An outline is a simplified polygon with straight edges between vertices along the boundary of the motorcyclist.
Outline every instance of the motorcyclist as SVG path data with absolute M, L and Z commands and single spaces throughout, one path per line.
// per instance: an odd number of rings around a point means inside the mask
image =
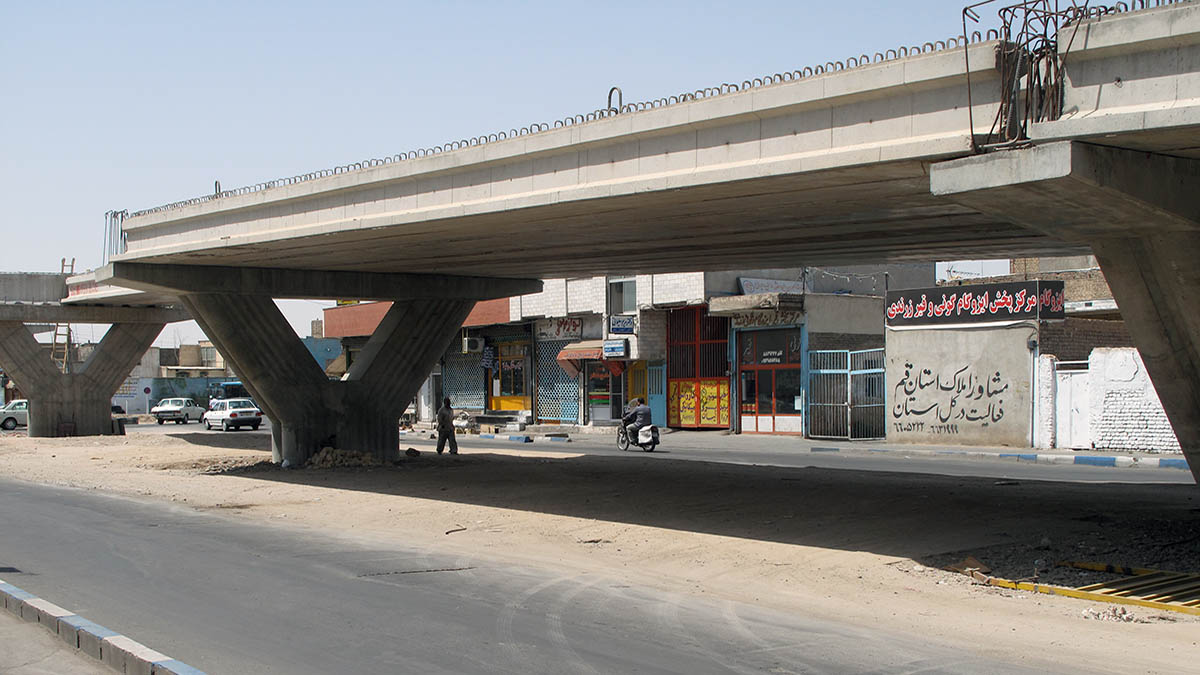
M 630 403 L 630 407 L 628 411 L 622 418 L 622 424 L 625 426 L 630 443 L 638 444 L 638 433 L 640 429 L 651 425 L 652 421 L 651 408 L 638 398 L 634 398 Z

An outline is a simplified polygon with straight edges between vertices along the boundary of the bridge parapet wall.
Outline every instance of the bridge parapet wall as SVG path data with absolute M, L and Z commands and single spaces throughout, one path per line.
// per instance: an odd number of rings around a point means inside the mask
M 1200 125 L 1200 3 L 1185 2 L 1142 11 L 1106 15 L 1066 27 L 1058 35 L 1059 54 L 1066 60 L 1063 114 L 1059 120 L 1031 125 L 1030 135 L 1035 140 L 1046 141 Z M 1153 143 L 1144 149 L 1155 151 L 1173 149 Z

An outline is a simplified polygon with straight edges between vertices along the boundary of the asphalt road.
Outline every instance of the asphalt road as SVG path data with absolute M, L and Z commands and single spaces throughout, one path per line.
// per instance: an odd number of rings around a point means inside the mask
M 1047 464 L 1009 459 L 962 458 L 951 455 L 927 456 L 897 452 L 877 452 L 878 443 L 838 443 L 839 452 L 811 451 L 812 447 L 832 449 L 832 444 L 785 436 L 731 436 L 713 432 L 664 433 L 660 447 L 653 453 L 635 452 L 650 461 L 672 459 L 770 466 L 807 467 L 946 475 L 991 477 L 1000 480 L 1023 480 L 1139 484 L 1196 484 L 1189 471 L 1170 468 L 1120 468 L 1067 464 Z M 459 434 L 458 443 L 464 452 L 494 448 L 529 449 L 546 452 L 622 455 L 609 434 L 574 434 L 569 443 L 524 444 Z M 138 425 L 127 429 L 130 434 L 150 433 L 155 434 L 190 433 L 269 434 L 270 422 L 264 419 L 264 427 L 257 431 L 248 429 L 205 432 L 202 426 L 167 424 Z M 408 435 L 401 438 L 401 446 L 431 451 L 437 443 L 419 435 Z
M 394 547 L 368 548 L 303 529 L 259 526 L 165 505 L 0 479 L 0 566 L 18 568 L 3 577 L 9 582 L 214 675 L 225 673 L 630 673 L 759 673 L 763 672 L 990 673 L 1034 671 L 861 626 L 842 625 L 750 605 L 665 593 L 599 575 L 499 563 L 483 557 L 454 557 L 404 546 L 402 523 Z

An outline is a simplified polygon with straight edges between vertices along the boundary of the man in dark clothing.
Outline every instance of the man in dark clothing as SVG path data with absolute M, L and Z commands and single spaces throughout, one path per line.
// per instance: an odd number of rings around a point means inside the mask
M 437 454 L 442 454 L 445 446 L 448 440 L 450 450 L 450 454 L 458 454 L 458 450 L 453 423 L 454 413 L 451 407 L 451 402 L 449 397 L 443 398 L 443 404 L 437 413 L 437 432 L 438 436 L 437 449 Z
M 630 410 L 622 417 L 622 423 L 626 426 L 627 434 L 631 444 L 638 444 L 638 433 L 641 428 L 652 425 L 651 408 L 639 399 L 635 397 L 630 403 Z

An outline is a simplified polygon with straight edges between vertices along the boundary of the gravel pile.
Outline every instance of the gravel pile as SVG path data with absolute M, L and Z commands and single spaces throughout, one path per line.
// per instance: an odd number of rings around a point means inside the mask
M 305 465 L 306 468 L 331 468 L 354 467 L 377 467 L 382 465 L 373 455 L 351 450 L 340 450 L 330 447 L 325 447 L 309 459 Z

